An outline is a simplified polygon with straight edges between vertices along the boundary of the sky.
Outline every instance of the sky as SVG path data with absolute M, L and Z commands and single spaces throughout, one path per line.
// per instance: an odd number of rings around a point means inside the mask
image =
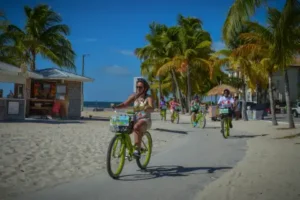
M 133 77 L 140 76 L 140 62 L 133 54 L 135 48 L 142 47 L 147 44 L 144 36 L 149 32 L 149 23 L 154 22 L 162 23 L 169 26 L 176 25 L 176 20 L 179 13 L 185 16 L 189 16 L 196 17 L 202 20 L 204 29 L 210 33 L 213 40 L 213 47 L 217 50 L 226 47 L 222 41 L 221 31 L 228 11 L 234 0 L 192 0 L 178 1 L 156 0 L 147 1 L 135 0 L 112 0 L 108 1 L 102 0 L 74 0 L 70 1 L 56 0 L 18 0 L 18 5 L 15 1 L 9 0 L 0 0 L 1 4 L 1 8 L 11 23 L 23 28 L 26 20 L 24 12 L 24 4 L 32 7 L 41 3 L 50 5 L 52 9 L 61 15 L 63 19 L 63 23 L 68 25 L 72 31 L 69 38 L 77 55 L 75 62 L 76 66 L 76 73 L 82 74 L 82 54 L 90 54 L 85 59 L 85 76 L 93 78 L 95 82 L 89 83 L 85 83 L 84 88 L 85 101 L 121 101 L 126 99 L 133 91 Z M 56 67 L 53 63 L 40 57 L 37 59 L 37 69 Z M 253 19 L 262 23 L 266 22 L 266 14 L 264 9 L 259 9 Z M 4 93 L 8 93 L 12 85 L 0 83 L 0 88 L 4 88 Z M 270 0 L 273 6 L 283 5 L 284 0 Z

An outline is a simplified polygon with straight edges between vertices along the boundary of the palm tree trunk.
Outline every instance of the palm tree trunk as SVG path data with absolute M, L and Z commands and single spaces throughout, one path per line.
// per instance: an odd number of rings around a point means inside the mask
M 161 82 L 161 78 L 159 76 L 159 94 L 160 98 L 163 96 L 162 91 Z
M 31 53 L 32 55 L 32 59 L 30 69 L 31 71 L 35 71 L 36 69 L 36 54 L 33 50 Z
M 245 120 L 243 121 L 248 121 L 247 111 L 246 104 L 246 87 L 245 76 L 243 73 L 242 81 L 243 79 L 242 90 L 242 102 L 243 100 L 242 107 L 242 118 Z
M 172 90 L 173 96 L 175 99 L 177 95 L 176 94 L 176 90 L 175 77 L 174 79 L 173 74 L 171 70 L 172 84 Z
M 295 126 L 293 116 L 291 111 L 290 94 L 289 85 L 289 81 L 288 72 L 286 68 L 284 71 L 284 78 L 285 92 L 285 96 L 287 111 L 288 118 L 289 128 L 295 128 Z
M 185 91 L 185 102 L 186 112 L 189 112 L 189 104 L 187 98 L 188 100 L 188 84 L 184 85 L 186 86 Z
M 256 98 L 257 104 L 261 104 L 262 102 L 262 89 L 260 84 L 257 84 L 256 91 Z
M 190 74 L 190 67 L 188 64 L 187 69 L 187 88 L 188 86 L 187 90 L 188 88 L 187 94 L 188 92 L 187 99 L 187 104 L 190 105 L 191 99 L 191 82 L 190 77 L 191 79 Z M 189 114 L 191 114 L 191 110 L 189 110 Z
M 268 91 L 269 89 L 270 104 L 271 114 L 272 120 L 272 124 L 275 126 L 279 125 L 278 124 L 276 117 L 275 108 L 274 100 L 274 96 L 272 88 L 272 73 L 269 73 L 268 76 L 268 82 L 269 86 Z
M 180 98 L 178 98 L 180 102 L 182 112 L 184 113 L 183 107 L 182 96 L 180 91 L 178 82 L 176 76 L 175 71 L 172 69 L 171 71 L 174 82 L 176 87 L 178 96 Z

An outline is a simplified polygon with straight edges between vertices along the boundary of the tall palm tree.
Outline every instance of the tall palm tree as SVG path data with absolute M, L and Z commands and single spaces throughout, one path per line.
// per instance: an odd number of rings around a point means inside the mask
M 187 90 L 186 101 L 187 105 L 186 106 L 187 110 L 189 109 L 189 105 L 191 100 L 192 90 L 191 78 L 191 74 L 195 73 L 195 70 L 202 67 L 207 68 L 207 59 L 209 58 L 209 54 L 212 52 L 211 47 L 211 41 L 210 34 L 202 29 L 202 23 L 199 19 L 192 17 L 185 17 L 179 14 L 178 19 L 178 26 L 173 29 L 178 31 L 178 37 L 175 41 L 173 37 L 170 41 L 168 41 L 166 46 L 172 49 L 173 53 L 172 59 L 167 63 L 161 67 L 159 73 L 163 73 L 170 69 L 174 69 L 181 72 L 181 75 L 186 76 Z
M 299 0 L 286 0 L 285 6 L 281 12 L 275 9 L 273 9 L 274 14 L 276 17 L 277 22 L 273 21 L 272 25 L 275 27 L 275 32 L 274 36 L 275 40 L 274 56 L 275 62 L 278 67 L 284 71 L 285 98 L 286 102 L 287 111 L 289 126 L 289 128 L 295 128 L 295 126 L 291 109 L 290 95 L 289 80 L 287 69 L 293 62 L 295 57 L 300 51 L 300 46 L 299 42 L 300 32 L 299 28 L 300 22 L 300 4 Z
M 277 55 L 274 61 L 276 65 L 284 71 L 285 91 L 285 97 L 287 105 L 287 112 L 289 124 L 290 129 L 295 127 L 295 126 L 291 110 L 290 98 L 289 89 L 289 83 L 287 71 L 288 66 L 291 64 L 296 53 L 299 53 L 298 39 L 299 37 L 299 14 L 300 4 L 298 0 L 286 0 L 285 6 L 281 12 L 273 8 L 273 14 L 277 20 L 272 23 L 275 31 L 275 42 L 274 55 Z M 241 27 L 245 19 L 249 18 L 254 12 L 256 8 L 263 4 L 267 2 L 267 0 L 235 0 L 235 1 L 229 12 L 225 23 L 223 29 L 223 37 L 227 44 L 233 36 L 235 31 Z
M 210 34 L 202 29 L 202 23 L 199 19 L 192 17 L 185 17 L 179 14 L 178 21 L 178 25 L 181 27 L 180 32 L 181 50 L 179 58 L 181 58 L 183 64 L 184 62 L 186 66 L 187 86 L 188 90 L 187 99 L 187 103 L 190 104 L 191 100 L 192 91 L 191 78 L 191 73 L 195 73 L 195 69 L 203 66 L 207 69 L 207 64 L 206 60 L 209 58 L 209 54 L 212 52 L 211 47 L 212 40 L 211 39 Z
M 39 54 L 43 57 L 48 59 L 60 67 L 64 67 L 74 69 L 75 67 L 74 63 L 75 55 L 70 41 L 65 37 L 69 35 L 70 31 L 68 26 L 64 24 L 61 24 L 62 20 L 61 16 L 53 11 L 48 5 L 38 5 L 37 7 L 31 8 L 27 6 L 24 7 L 24 11 L 26 16 L 26 24 L 23 30 L 18 27 L 14 25 L 8 25 L 7 30 L 5 34 L 10 37 L 12 41 L 10 46 L 12 50 L 11 53 L 15 53 L 18 49 L 18 54 L 24 57 L 31 70 L 36 70 L 36 58 Z
M 228 12 L 223 28 L 222 32 L 223 38 L 227 46 L 230 42 L 230 41 L 235 39 L 234 36 L 241 31 L 244 21 L 248 21 L 250 17 L 254 14 L 257 8 L 267 3 L 269 1 L 267 0 L 235 0 Z
M 277 17 L 278 16 L 276 10 L 269 8 L 268 11 L 269 16 L 268 19 L 268 27 L 265 27 L 257 23 L 253 22 L 248 22 L 246 23 L 251 30 L 250 32 L 241 34 L 240 37 L 245 43 L 235 50 L 236 55 L 246 56 L 250 59 L 255 60 L 256 64 L 257 64 L 251 72 L 261 73 L 256 75 L 259 79 L 263 79 L 263 74 L 267 74 L 269 90 L 270 104 L 272 117 L 272 121 L 273 125 L 278 125 L 275 112 L 275 107 L 273 90 L 272 85 L 273 73 L 277 71 L 277 67 L 274 61 L 275 43 L 275 28 L 274 23 L 278 20 Z
M 181 106 L 183 106 L 181 93 L 178 82 L 178 77 L 176 71 L 173 69 L 168 70 L 163 73 L 160 73 L 160 67 L 171 60 L 176 50 L 178 34 L 178 27 L 172 27 L 168 28 L 167 26 L 160 24 L 156 23 L 152 23 L 150 26 L 150 33 L 146 35 L 146 39 L 149 44 L 142 48 L 136 48 L 135 53 L 143 62 L 144 67 L 148 68 L 150 73 L 154 73 L 155 72 L 158 79 L 161 80 L 165 77 L 172 77 L 172 80 L 175 85 L 176 92 L 173 92 L 174 97 L 178 96 L 180 101 Z

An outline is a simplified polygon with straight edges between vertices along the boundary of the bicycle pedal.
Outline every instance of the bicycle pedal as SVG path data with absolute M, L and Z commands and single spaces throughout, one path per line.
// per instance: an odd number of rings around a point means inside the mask
M 128 159 L 128 161 L 132 161 L 132 158 L 129 156 L 124 157 Z

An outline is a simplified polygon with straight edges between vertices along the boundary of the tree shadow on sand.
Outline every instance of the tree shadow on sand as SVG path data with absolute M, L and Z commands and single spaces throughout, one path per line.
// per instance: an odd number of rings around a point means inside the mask
M 188 176 L 193 174 L 210 173 L 214 173 L 215 171 L 232 169 L 232 167 L 190 167 L 176 166 L 171 165 L 169 166 L 152 166 L 147 168 L 147 169 L 148 170 L 142 171 L 146 173 L 137 174 L 125 175 L 121 176 L 119 180 L 124 181 L 132 181 L 145 180 L 158 178 L 167 177 L 177 177 Z
M 248 138 L 263 137 L 269 135 L 267 134 L 263 134 L 259 135 L 233 135 L 228 137 L 229 140 L 230 138 L 233 139 L 239 139 Z
M 160 128 L 156 128 L 152 130 L 163 132 L 175 133 L 180 134 L 188 134 L 188 132 L 187 131 L 173 130 Z
M 79 124 L 84 123 L 78 120 L 69 120 L 53 119 L 26 119 L 24 120 L 17 120 L 5 121 L 1 121 L 0 123 L 31 123 L 48 124 Z
M 80 120 L 83 121 L 110 121 L 110 117 L 97 117 L 93 116 L 93 117 L 90 118 L 90 117 L 81 118 Z

